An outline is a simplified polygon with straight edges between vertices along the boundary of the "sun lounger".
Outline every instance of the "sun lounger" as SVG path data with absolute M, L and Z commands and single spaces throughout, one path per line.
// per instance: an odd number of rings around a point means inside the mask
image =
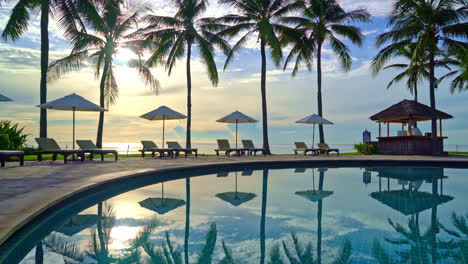
M 252 152 L 256 157 L 256 153 L 258 152 L 260 152 L 264 155 L 266 155 L 265 149 L 261 148 L 256 148 L 253 143 L 252 140 L 242 140 L 242 143 L 244 147 L 250 156 L 251 154 L 252 156 Z
M 230 153 L 233 152 L 237 153 L 238 157 L 239 156 L 243 154 L 243 150 L 238 148 L 231 148 L 228 140 L 224 139 L 219 139 L 217 140 L 218 146 L 218 148 L 213 151 L 215 151 L 217 156 L 219 156 L 219 152 L 224 151 L 225 153 L 225 155 L 230 156 Z
M 318 143 L 318 150 L 317 148 L 318 153 L 322 153 L 328 155 L 329 155 L 330 152 L 336 152 L 339 157 L 339 149 L 333 149 L 328 146 L 328 144 L 324 143 Z
M 172 149 L 173 152 L 175 156 L 179 156 L 180 151 L 181 152 L 184 152 L 186 159 L 189 153 L 190 155 L 193 151 L 194 152 L 196 157 L 198 156 L 198 149 L 194 148 L 184 148 L 177 142 L 173 142 L 167 141 L 169 142 L 166 142 L 169 148 Z
M 84 151 L 82 150 L 62 150 L 54 139 L 50 138 L 37 138 L 35 139 L 38 144 L 41 151 L 34 153 L 38 156 L 38 161 L 42 161 L 42 155 L 45 154 L 53 154 L 52 160 L 54 161 L 57 159 L 57 155 L 59 155 L 59 154 L 64 156 L 64 163 L 67 163 L 67 157 L 71 155 L 75 155 L 75 154 L 80 158 L 83 163 L 84 159 Z
M 308 152 L 312 152 L 310 153 L 315 154 L 317 153 L 317 150 L 315 149 L 308 148 L 304 142 L 295 142 L 296 149 L 294 149 L 295 156 L 296 155 L 301 151 L 305 154 L 303 155 L 307 155 Z
M 145 153 L 150 151 L 153 158 L 155 157 L 155 153 L 158 153 L 160 158 L 162 158 L 166 153 L 167 155 L 168 156 L 173 157 L 173 154 L 172 149 L 166 148 L 168 149 L 158 148 L 157 145 L 152 141 L 141 141 L 143 148 L 142 150 L 138 150 L 141 152 L 143 158 L 145 157 Z
M 109 154 L 113 154 L 115 157 L 115 161 L 119 160 L 118 159 L 118 152 L 115 150 L 109 150 L 97 148 L 95 144 L 90 140 L 76 140 L 76 142 L 81 149 L 82 150 L 83 150 L 85 154 L 88 153 L 90 154 L 90 160 L 93 160 L 95 154 L 97 154 L 101 155 L 101 161 L 104 161 L 104 155 Z
M 0 159 L 1 167 L 5 167 L 5 162 L 11 157 L 18 157 L 20 161 L 20 166 L 23 166 L 24 164 L 24 152 L 22 151 L 14 151 L 0 150 Z

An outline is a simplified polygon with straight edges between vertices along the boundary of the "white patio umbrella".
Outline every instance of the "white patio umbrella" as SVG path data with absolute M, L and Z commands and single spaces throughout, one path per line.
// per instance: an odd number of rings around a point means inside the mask
M 241 123 L 254 123 L 258 122 L 258 121 L 238 111 L 236 111 L 232 113 L 216 121 L 216 122 L 225 123 L 235 123 L 236 125 L 236 149 L 238 145 L 238 124 Z
M 164 148 L 165 136 L 165 121 L 168 120 L 175 120 L 188 118 L 186 116 L 165 106 L 162 106 L 158 108 L 139 117 L 149 120 L 153 121 L 154 120 L 163 120 L 163 131 L 162 148 Z
M 313 114 L 313 115 L 306 117 L 295 122 L 298 123 L 309 124 L 313 124 L 313 135 L 312 148 L 314 147 L 315 135 L 315 125 L 318 124 L 326 125 L 329 124 L 333 124 L 333 123 L 319 116 L 320 115 Z
M 4 102 L 13 101 L 11 99 L 1 94 L 0 95 L 0 102 Z
M 75 111 L 87 111 L 102 112 L 107 110 L 97 105 L 74 93 L 58 99 L 36 106 L 42 108 L 56 110 L 69 111 L 73 111 L 73 149 L 75 149 Z

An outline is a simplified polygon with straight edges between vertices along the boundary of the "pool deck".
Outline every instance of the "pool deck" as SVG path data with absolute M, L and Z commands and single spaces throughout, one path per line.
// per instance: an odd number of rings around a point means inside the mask
M 91 187 L 113 180 L 141 173 L 149 173 L 158 171 L 218 165 L 222 166 L 249 163 L 293 164 L 297 162 L 310 161 L 312 166 L 331 163 L 335 166 L 350 166 L 357 163 L 402 164 L 414 162 L 427 166 L 436 165 L 450 167 L 468 168 L 468 156 L 452 156 L 442 157 L 420 156 L 383 156 L 379 155 L 359 156 L 326 156 L 315 157 L 300 155 L 280 155 L 276 156 L 256 156 L 248 157 L 204 156 L 172 159 L 168 158 L 159 159 L 145 158 L 122 158 L 116 163 L 110 157 L 104 162 L 97 161 L 73 162 L 65 164 L 61 161 L 26 162 L 22 168 L 17 162 L 8 162 L 5 168 L 0 168 L 0 245 L 13 233 L 43 211 L 65 198 Z

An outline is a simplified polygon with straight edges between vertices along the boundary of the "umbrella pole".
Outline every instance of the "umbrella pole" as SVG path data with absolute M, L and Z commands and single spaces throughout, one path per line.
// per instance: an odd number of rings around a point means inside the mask
M 238 190 L 237 185 L 237 171 L 235 174 L 235 199 L 238 199 L 237 194 L 237 188 Z
M 236 149 L 238 146 L 238 120 L 236 120 Z
M 162 203 L 164 206 L 164 182 L 162 182 Z
M 312 149 L 314 148 L 315 133 L 315 122 L 313 125 L 313 136 Z
M 163 119 L 163 135 L 162 144 L 162 148 L 166 148 L 164 147 L 165 137 L 165 120 L 166 116 L 164 114 Z

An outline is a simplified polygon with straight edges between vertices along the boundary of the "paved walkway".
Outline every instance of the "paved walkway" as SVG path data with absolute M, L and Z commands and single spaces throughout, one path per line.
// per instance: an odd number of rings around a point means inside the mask
M 428 165 L 445 163 L 450 167 L 468 167 L 468 157 L 439 157 L 417 156 L 346 156 L 314 157 L 299 155 L 282 155 L 284 156 L 252 157 L 226 157 L 204 156 L 172 159 L 166 158 L 161 159 L 143 158 L 121 158 L 117 163 L 110 159 L 104 162 L 97 161 L 73 162 L 66 164 L 61 161 L 26 162 L 22 168 L 16 163 L 7 163 L 6 168 L 0 168 L 0 245 L 4 242 L 11 234 L 45 209 L 53 205 L 58 201 L 80 190 L 117 178 L 143 172 L 151 172 L 163 169 L 179 168 L 218 164 L 269 162 L 275 163 L 304 161 L 327 162 L 334 161 L 337 166 L 349 164 L 349 162 L 422 162 Z

